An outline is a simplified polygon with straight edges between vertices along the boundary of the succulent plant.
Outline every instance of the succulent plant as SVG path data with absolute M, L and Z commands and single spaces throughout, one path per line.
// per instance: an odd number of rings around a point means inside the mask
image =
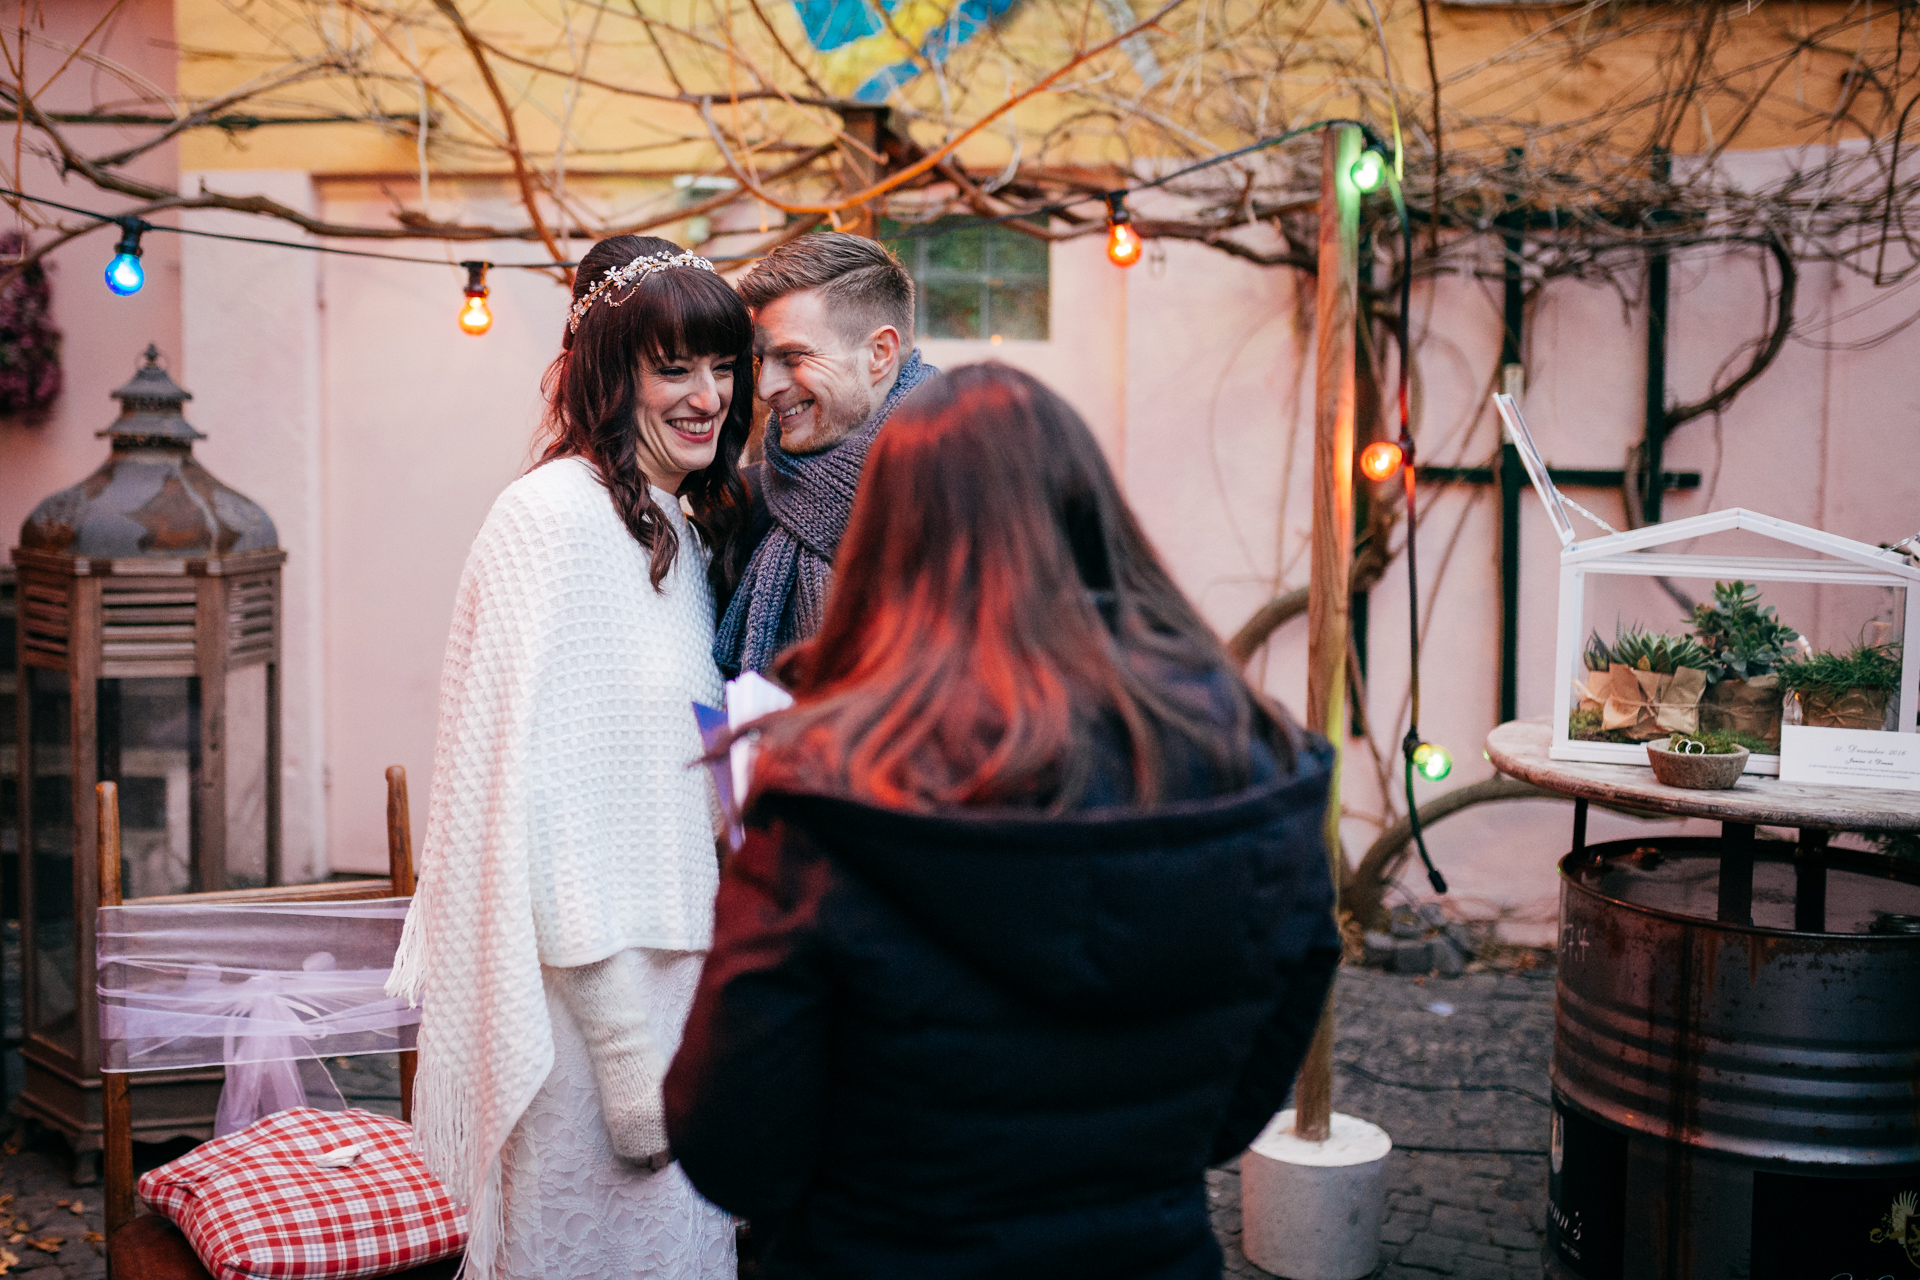
M 1707 668 L 1710 680 L 1749 679 L 1777 671 L 1788 658 L 1787 647 L 1800 638 L 1798 632 L 1778 620 L 1774 606 L 1760 607 L 1758 588 L 1738 581 L 1715 583 L 1713 603 L 1695 605 L 1692 615 L 1694 634 L 1709 657 Z
M 1586 645 L 1583 657 L 1586 668 L 1590 671 L 1603 672 L 1609 670 L 1612 660 L 1612 649 L 1596 630 L 1590 637 Z
M 1711 666 L 1711 659 L 1705 650 L 1688 637 L 1651 633 L 1637 627 L 1632 630 L 1618 634 L 1611 650 L 1611 661 L 1658 674 L 1671 674 L 1683 667 L 1705 670 Z

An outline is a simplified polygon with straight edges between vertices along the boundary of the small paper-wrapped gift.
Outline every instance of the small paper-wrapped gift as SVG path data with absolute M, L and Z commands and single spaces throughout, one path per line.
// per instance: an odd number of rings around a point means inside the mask
M 1854 687 L 1842 690 L 1822 689 L 1804 689 L 1799 694 L 1804 725 L 1862 730 L 1881 730 L 1891 728 L 1888 713 L 1892 695 L 1890 690 Z
M 1699 704 L 1706 687 L 1706 671 L 1682 666 L 1671 674 L 1661 674 L 1615 662 L 1606 674 L 1605 699 L 1602 705 L 1602 730 L 1620 732 L 1636 741 L 1651 740 L 1673 732 L 1699 733 Z M 1590 675 L 1589 690 L 1595 683 Z
M 1700 727 L 1702 731 L 1723 730 L 1757 739 L 1765 743 L 1768 751 L 1779 751 L 1782 704 L 1782 692 L 1777 674 L 1767 674 L 1745 679 L 1724 679 L 1709 688 L 1700 705 Z

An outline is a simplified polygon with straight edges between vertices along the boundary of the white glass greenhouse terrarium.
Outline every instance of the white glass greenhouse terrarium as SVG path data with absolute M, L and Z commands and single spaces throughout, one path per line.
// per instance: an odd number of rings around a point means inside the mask
M 1624 532 L 1615 531 L 1558 492 L 1511 397 L 1498 394 L 1495 404 L 1562 544 L 1555 666 L 1552 759 L 1647 764 L 1646 742 L 1718 734 L 1749 750 L 1746 773 L 1778 774 L 1781 723 L 1915 732 L 1920 694 L 1920 570 L 1907 555 L 1736 507 Z M 1577 541 L 1569 512 L 1578 511 L 1607 532 Z

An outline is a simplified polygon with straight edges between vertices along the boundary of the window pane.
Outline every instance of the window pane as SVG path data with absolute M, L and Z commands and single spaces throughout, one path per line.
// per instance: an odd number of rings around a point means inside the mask
M 122 893 L 130 899 L 201 890 L 192 868 L 193 833 L 192 799 L 200 773 L 199 683 L 196 677 L 102 678 L 98 687 L 99 778 L 119 783 L 122 833 Z
M 985 269 L 986 240 L 985 235 L 986 228 L 975 227 L 930 237 L 925 240 L 927 265 L 930 270 L 979 272 Z
M 930 283 L 925 286 L 927 313 L 927 336 L 934 338 L 978 339 L 984 336 L 981 327 L 981 289 L 977 283 Z
M 1043 275 L 1048 271 L 1050 247 L 1048 243 L 1005 228 L 994 228 L 993 267 L 996 273 L 1010 273 Z
M 228 672 L 225 713 L 227 730 L 225 746 L 227 828 L 226 837 L 226 867 L 228 888 L 254 888 L 267 884 L 267 664 L 257 663 Z
M 77 1054 L 79 1047 L 75 956 L 73 796 L 70 687 L 66 673 L 31 667 L 26 673 L 29 702 L 29 802 L 32 843 L 31 873 L 34 955 L 30 958 L 34 995 L 34 1034 Z
M 1046 340 L 1049 336 L 1048 289 L 1051 245 L 998 224 L 980 225 L 970 215 L 948 217 L 912 228 L 886 219 L 881 225 L 882 236 L 913 232 L 917 238 L 891 241 L 891 246 L 914 275 L 918 297 L 917 324 L 925 338 L 979 340 L 996 336 L 1019 340 Z
M 1035 284 L 1003 284 L 989 290 L 990 304 L 989 335 L 1014 340 L 1045 340 L 1048 335 L 1048 302 L 1046 284 L 1042 281 Z

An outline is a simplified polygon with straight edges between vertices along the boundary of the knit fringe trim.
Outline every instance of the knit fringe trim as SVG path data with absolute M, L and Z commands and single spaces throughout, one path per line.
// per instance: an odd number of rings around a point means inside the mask
M 385 991 L 389 997 L 406 1000 L 410 1008 L 418 1008 L 427 989 L 432 946 L 427 918 L 431 913 L 429 882 L 424 880 L 418 884 L 403 925 L 403 931 Z
M 430 1171 L 463 1203 L 469 1237 L 458 1280 L 490 1280 L 505 1234 L 501 1149 L 496 1144 L 481 1158 L 476 1148 L 489 1141 L 475 1090 L 463 1088 L 453 1072 L 435 1070 L 432 1056 L 423 1054 L 420 1072 L 415 1082 L 413 1147 Z
M 503 1190 L 503 1164 L 497 1152 L 489 1162 L 484 1182 L 467 1210 L 468 1240 L 455 1280 L 491 1280 L 504 1245 L 505 1231 L 505 1208 Z

